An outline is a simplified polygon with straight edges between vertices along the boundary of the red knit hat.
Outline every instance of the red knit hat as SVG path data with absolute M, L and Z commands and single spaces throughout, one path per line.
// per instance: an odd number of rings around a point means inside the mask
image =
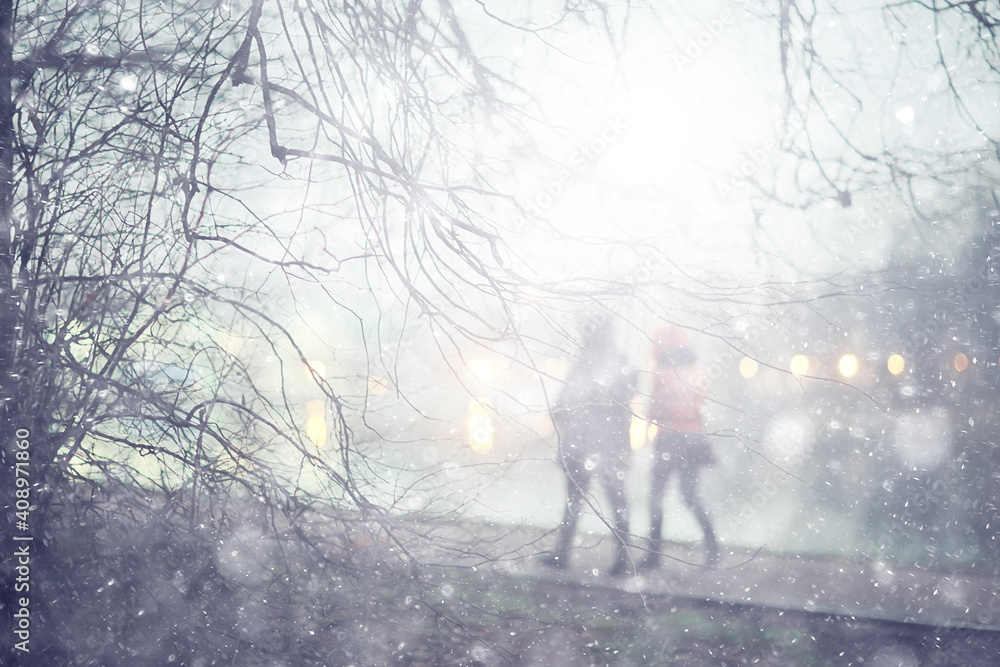
M 668 365 L 677 366 L 692 363 L 696 358 L 684 331 L 675 325 L 664 325 L 656 329 L 653 338 L 653 355 L 659 365 Z
M 653 341 L 656 346 L 664 350 L 680 348 L 689 348 L 690 344 L 684 331 L 675 325 L 662 325 L 656 331 L 653 337 Z

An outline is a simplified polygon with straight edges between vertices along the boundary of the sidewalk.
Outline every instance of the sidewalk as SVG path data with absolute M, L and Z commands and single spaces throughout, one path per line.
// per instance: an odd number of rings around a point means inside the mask
M 638 594 L 676 597 L 933 626 L 985 630 L 1000 630 L 1000 577 L 966 572 L 935 571 L 886 563 L 771 553 L 760 549 L 757 553 L 724 549 L 720 567 L 712 569 L 701 566 L 702 554 L 700 549 L 682 545 L 671 545 L 659 571 L 611 578 L 604 574 L 612 561 L 610 536 L 582 535 L 568 571 L 551 570 L 536 561 L 554 541 L 554 536 L 533 527 L 503 526 L 496 524 L 453 523 L 435 528 L 435 545 L 423 554 L 425 561 L 445 567 L 458 565 L 485 568 L 498 574 L 612 588 Z M 638 562 L 644 552 L 633 548 L 632 557 Z

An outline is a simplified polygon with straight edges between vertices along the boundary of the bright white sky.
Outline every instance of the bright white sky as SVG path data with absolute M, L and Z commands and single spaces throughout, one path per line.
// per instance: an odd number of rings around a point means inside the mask
M 555 165 L 525 165 L 513 189 L 522 203 L 543 203 L 545 217 L 571 234 L 652 240 L 691 270 L 734 279 L 810 279 L 846 270 L 880 267 L 906 216 L 904 211 L 880 208 L 885 218 L 858 243 L 856 227 L 844 233 L 865 207 L 863 184 L 853 183 L 855 206 L 846 210 L 833 201 L 805 212 L 786 210 L 757 198 L 758 212 L 765 212 L 764 225 L 751 236 L 754 209 L 746 194 L 719 191 L 743 165 L 766 172 L 775 156 L 785 106 L 776 27 L 727 1 L 656 10 L 634 9 L 625 50 L 616 58 L 604 37 L 571 24 L 544 33 L 550 48 L 544 49 L 535 37 L 525 36 L 521 48 L 506 51 L 521 67 L 516 80 L 538 98 L 546 118 L 565 130 L 564 139 L 543 148 Z M 906 147 L 940 140 L 934 126 L 953 128 L 953 111 L 933 102 L 945 81 L 926 76 L 929 55 L 917 49 L 902 53 L 875 11 L 837 6 L 843 13 L 816 29 L 816 42 L 829 55 L 839 53 L 845 82 L 870 95 L 855 123 L 849 97 L 833 91 L 826 103 L 861 146 L 877 153 L 885 140 Z M 616 277 L 624 270 L 611 245 L 568 245 L 561 253 L 549 244 L 542 248 L 555 276 L 604 270 Z M 610 124 L 615 137 L 598 157 L 581 161 L 579 153 Z M 838 136 L 813 135 L 817 148 L 839 155 L 843 148 Z M 555 198 L 545 195 L 563 167 L 573 173 Z M 488 51 L 511 33 L 498 30 L 496 40 L 485 40 Z M 922 44 L 928 41 L 916 25 L 910 39 Z M 852 20 L 868 19 L 866 26 L 853 26 Z
M 717 181 L 728 181 L 749 154 L 767 155 L 779 116 L 765 95 L 776 82 L 774 67 L 767 71 L 770 54 L 747 53 L 747 44 L 759 43 L 766 49 L 767 27 L 720 6 L 702 10 L 701 19 L 670 23 L 669 28 L 646 11 L 635 10 L 626 50 L 617 58 L 601 35 L 581 36 L 579 30 L 550 35 L 556 48 L 539 57 L 539 67 L 520 81 L 538 96 L 545 116 L 566 130 L 567 139 L 548 148 L 547 155 L 556 165 L 522 171 L 516 189 L 521 203 L 536 203 L 557 227 L 581 235 L 650 240 L 684 261 L 686 267 L 738 275 L 750 271 L 758 258 L 747 230 L 751 213 L 746 198 L 721 196 Z M 567 247 L 565 256 L 553 255 L 551 245 L 544 248 L 554 271 L 622 273 L 631 260 L 608 258 L 612 248 L 605 244 Z M 564 168 L 572 174 L 554 199 L 546 195 Z M 526 62 L 539 47 L 529 38 L 518 54 Z M 568 266 L 560 270 L 554 267 L 559 258 Z

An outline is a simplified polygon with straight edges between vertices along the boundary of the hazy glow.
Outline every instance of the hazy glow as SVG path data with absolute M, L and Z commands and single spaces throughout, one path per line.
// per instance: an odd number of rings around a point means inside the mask
M 769 152 L 762 147 L 769 138 L 772 119 L 768 103 L 751 77 L 734 76 L 730 63 L 742 57 L 735 30 L 711 33 L 711 48 L 695 45 L 707 54 L 685 55 L 680 63 L 672 50 L 663 48 L 663 32 L 653 25 L 636 27 L 628 54 L 591 52 L 586 60 L 608 58 L 604 75 L 578 69 L 576 64 L 539 74 L 533 84 L 544 88 L 545 105 L 569 127 L 578 128 L 578 139 L 551 151 L 561 166 L 548 172 L 542 170 L 521 187 L 531 208 L 552 221 L 570 238 L 617 233 L 622 240 L 648 235 L 653 224 L 669 227 L 670 255 L 684 255 L 688 264 L 723 265 L 732 270 L 753 261 L 742 219 L 733 221 L 732 203 L 720 197 L 718 183 L 738 185 L 761 164 L 746 156 L 756 148 L 759 161 Z M 657 275 L 664 265 L 625 253 L 616 244 L 585 244 L 563 250 L 559 244 L 535 244 L 532 248 L 549 267 L 564 266 L 577 273 L 583 266 L 610 267 L 613 273 L 636 270 L 640 281 Z M 720 225 L 741 225 L 720 243 Z M 637 191 L 656 194 L 637 198 Z M 575 81 L 571 91 L 566 81 Z
M 967 356 L 963 353 L 957 353 L 954 359 L 954 367 L 956 371 L 961 372 L 965 371 L 968 367 L 969 363 Z
M 894 436 L 895 453 L 906 468 L 934 469 L 947 461 L 949 448 L 952 438 L 952 429 L 948 411 L 944 408 L 939 406 L 920 412 L 912 411 L 900 415 L 897 419 Z
M 651 423 L 642 416 L 643 412 L 644 403 L 642 398 L 637 396 L 630 403 L 629 408 L 632 414 L 629 431 L 629 441 L 632 450 L 637 450 L 643 447 L 650 440 L 648 436 L 648 429 Z
M 794 355 L 790 362 L 789 369 L 793 375 L 799 376 L 807 374 L 810 370 L 810 362 L 808 357 L 804 355 Z
M 488 359 L 473 359 L 468 362 L 468 369 L 473 376 L 479 381 L 484 382 L 492 378 L 494 372 L 493 365 Z
M 468 411 L 468 440 L 470 448 L 475 452 L 481 454 L 488 452 L 492 449 L 494 437 L 494 425 L 492 416 L 487 406 L 478 400 L 474 398 L 470 400 Z
M 318 448 L 323 448 L 327 440 L 327 429 L 325 417 L 325 405 L 323 401 L 316 400 L 312 400 L 307 403 L 307 417 L 305 429 L 307 437 L 312 444 Z
M 785 462 L 800 462 L 806 459 L 813 450 L 815 438 L 815 427 L 810 417 L 804 412 L 796 410 L 786 410 L 775 415 L 769 422 L 764 432 L 763 439 L 768 454 L 775 459 Z
M 380 395 L 385 393 L 387 389 L 387 382 L 383 376 L 371 376 L 368 380 L 368 389 L 371 394 L 376 395 Z
M 740 362 L 739 367 L 739 371 L 742 377 L 749 379 L 754 377 L 758 373 L 759 365 L 757 361 L 748 357 L 744 357 Z
M 226 354 L 233 355 L 237 355 L 241 353 L 245 350 L 245 345 L 244 340 L 241 336 L 230 333 L 223 333 L 218 336 L 216 340 L 219 345 Z
M 689 195 L 698 191 L 700 176 L 694 166 L 711 164 L 711 168 L 727 174 L 740 166 L 745 147 L 763 142 L 762 130 L 769 123 L 767 109 L 752 81 L 742 77 L 733 77 L 731 71 L 712 60 L 724 58 L 726 39 L 713 39 L 713 58 L 696 57 L 680 64 L 674 54 L 663 50 L 660 44 L 651 40 L 648 50 L 637 49 L 634 60 L 620 65 L 625 84 L 614 102 L 611 120 L 601 131 L 608 145 L 606 161 L 611 172 L 627 174 L 629 182 L 654 181 L 678 195 Z M 733 113 L 735 99 L 740 101 L 739 113 Z M 738 59 L 738 52 L 731 52 Z
M 647 435 L 648 421 L 637 415 L 633 415 L 631 419 L 629 431 L 629 438 L 631 449 L 636 450 L 640 449 L 647 443 Z
M 546 374 L 555 378 L 562 378 L 568 373 L 568 363 L 566 359 L 560 358 L 547 358 L 544 364 L 543 370 Z
M 898 375 L 905 370 L 905 360 L 900 354 L 892 354 L 887 361 L 887 370 L 893 375 Z
M 138 80 L 136 76 L 131 74 L 127 74 L 120 79 L 118 83 L 119 88 L 124 92 L 134 92 L 138 86 Z
M 846 354 L 841 357 L 838 364 L 838 369 L 841 375 L 847 378 L 853 377 L 857 372 L 859 368 L 858 358 L 852 354 Z
M 324 379 L 326 376 L 326 366 L 322 361 L 314 360 L 309 360 L 307 363 L 307 367 L 306 371 L 307 375 L 310 379 L 314 379 L 314 377 L 318 377 L 320 379 Z

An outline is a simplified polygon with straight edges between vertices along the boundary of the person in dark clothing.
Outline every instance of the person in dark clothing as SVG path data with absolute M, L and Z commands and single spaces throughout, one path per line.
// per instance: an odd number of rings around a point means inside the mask
M 713 465 L 715 461 L 710 442 L 703 433 L 702 412 L 707 381 L 683 332 L 678 328 L 671 326 L 660 329 L 654 338 L 654 379 L 650 417 L 657 425 L 657 431 L 650 494 L 650 551 L 639 565 L 640 569 L 654 569 L 659 566 L 662 549 L 663 500 L 670 477 L 677 475 L 685 503 L 691 510 L 703 531 L 707 565 L 716 566 L 719 561 L 719 548 L 710 518 L 698 495 L 698 478 L 701 468 Z
M 561 569 L 567 569 L 577 523 L 592 480 L 596 478 L 604 488 L 612 509 L 612 530 L 615 541 L 615 562 L 609 573 L 616 575 L 624 573 L 629 563 L 625 539 L 628 533 L 628 510 L 625 489 L 625 477 L 630 461 L 629 427 L 632 415 L 629 402 L 634 393 L 635 374 L 615 345 L 611 324 L 607 319 L 597 319 L 587 323 L 579 356 L 571 368 L 564 388 L 553 410 L 553 420 L 559 437 L 559 462 L 566 476 L 567 498 L 564 516 L 558 532 L 558 542 L 554 552 L 542 558 L 544 564 Z

